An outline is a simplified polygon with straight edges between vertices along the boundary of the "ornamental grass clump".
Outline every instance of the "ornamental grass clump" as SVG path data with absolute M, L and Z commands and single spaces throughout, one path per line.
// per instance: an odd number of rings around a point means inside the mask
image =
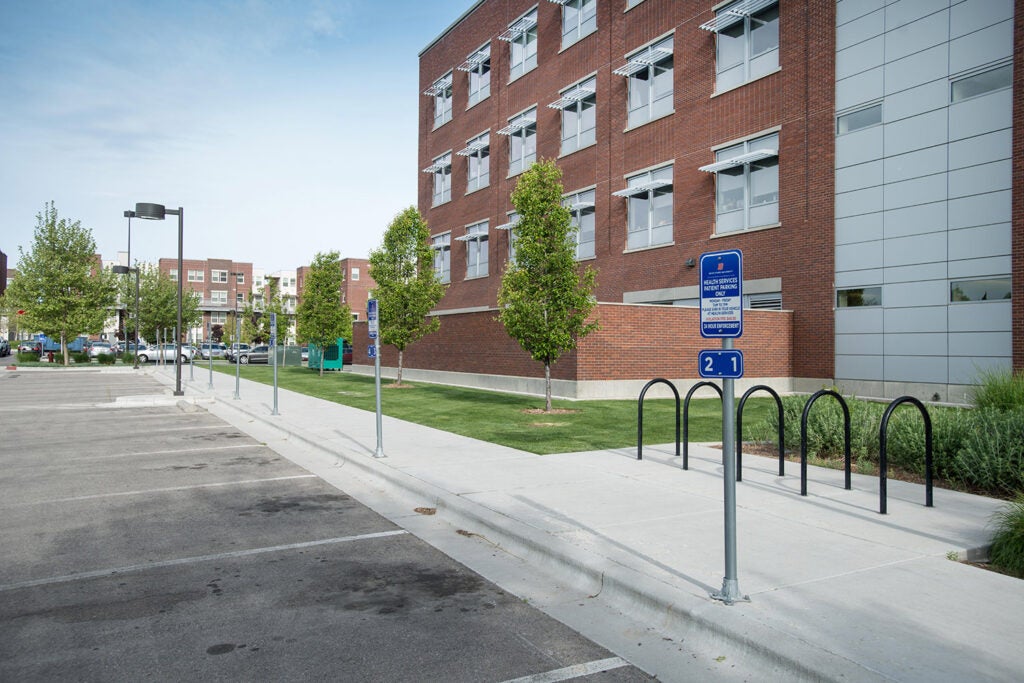
M 995 515 L 996 533 L 993 539 L 990 560 L 992 564 L 1004 571 L 1017 577 L 1024 578 L 1024 493 L 1017 493 L 1016 497 Z
M 979 373 L 979 383 L 971 393 L 972 404 L 977 408 L 990 408 L 1002 410 L 1024 410 L 1024 371 L 1011 372 L 1003 371 L 983 371 Z

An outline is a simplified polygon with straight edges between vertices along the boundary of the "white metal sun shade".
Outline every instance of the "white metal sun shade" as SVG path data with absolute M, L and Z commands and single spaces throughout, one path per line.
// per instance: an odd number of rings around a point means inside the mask
M 641 194 L 659 188 L 672 185 L 671 180 L 661 179 L 653 179 L 612 193 L 613 196 L 622 197 L 629 197 Z
M 506 136 L 522 130 L 536 123 L 536 119 L 525 116 L 523 116 L 514 120 L 507 126 L 497 131 L 497 134 Z
M 481 150 L 489 147 L 489 136 L 485 136 L 469 142 L 465 148 L 456 152 L 456 155 L 461 156 L 472 156 Z
M 700 171 L 714 173 L 733 168 L 764 159 L 778 156 L 777 150 L 765 149 L 753 151 L 744 154 L 697 168 Z
M 477 51 L 469 55 L 463 63 L 456 67 L 458 70 L 468 72 L 472 71 L 478 67 L 483 63 L 490 59 L 490 45 Z
M 549 104 L 548 107 L 554 109 L 563 110 L 571 105 L 596 94 L 596 90 L 593 88 L 578 86 L 566 92 L 556 101 Z
M 433 85 L 424 91 L 424 95 L 432 97 L 444 94 L 447 89 L 451 88 L 453 79 L 450 72 L 443 77 L 434 82 Z
M 611 72 L 617 75 L 628 77 L 651 66 L 656 64 L 673 55 L 673 49 L 664 47 L 658 47 L 649 51 L 645 51 L 628 57 L 625 65 L 616 69 Z
M 510 42 L 518 38 L 532 29 L 537 25 L 536 10 L 510 24 L 507 30 L 499 35 L 498 39 L 506 42 Z
M 717 13 L 715 18 L 699 26 L 698 28 L 716 33 L 731 26 L 749 16 L 777 3 L 779 0 L 740 0 L 740 2 Z
M 445 155 L 437 160 L 431 165 L 423 169 L 422 173 L 432 173 L 443 172 L 451 167 L 451 160 L 449 155 Z

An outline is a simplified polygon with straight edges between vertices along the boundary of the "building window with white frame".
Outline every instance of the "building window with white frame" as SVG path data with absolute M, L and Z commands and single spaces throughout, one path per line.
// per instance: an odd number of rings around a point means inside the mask
M 838 136 L 858 130 L 882 124 L 882 103 L 877 103 L 870 105 L 861 107 L 854 110 L 845 112 L 837 115 L 836 131 Z
M 432 237 L 431 242 L 431 247 L 434 252 L 433 262 L 435 275 L 441 283 L 450 283 L 450 253 L 451 233 L 444 234 Z
M 627 178 L 627 188 L 612 195 L 627 198 L 628 208 L 627 250 L 640 249 L 673 243 L 673 190 L 672 181 L 673 165 L 670 164 L 659 168 L 638 173 Z
M 576 256 L 578 260 L 595 257 L 595 190 L 591 189 L 570 194 L 563 199 L 563 205 L 570 210 L 572 217 L 572 225 L 574 229 L 573 237 L 576 245 Z
M 423 169 L 423 172 L 433 175 L 433 201 L 432 205 L 436 206 L 450 201 L 451 197 L 451 153 L 450 151 L 434 159 L 431 165 Z
M 176 269 L 170 269 L 169 272 L 169 276 L 172 281 L 176 282 L 178 279 L 178 270 Z
M 191 269 L 187 271 L 187 282 L 203 282 L 205 278 L 205 274 L 203 270 L 191 270 Z
M 489 185 L 489 131 L 467 141 L 467 147 L 461 150 L 455 154 L 467 158 L 467 193 L 480 189 Z
M 614 70 L 613 73 L 628 78 L 628 127 L 632 128 L 674 112 L 673 89 L 673 38 L 671 36 L 643 48 L 627 56 L 625 65 Z
M 227 312 L 223 311 L 215 311 L 210 313 L 210 320 L 211 324 L 216 325 L 222 325 L 226 324 L 227 320 Z
M 509 125 L 499 130 L 498 134 L 509 136 L 509 177 L 514 176 L 526 170 L 536 160 L 536 106 L 509 119 Z
M 490 93 L 491 64 L 490 49 L 490 42 L 469 55 L 465 61 L 456 68 L 461 71 L 468 73 L 468 101 L 467 108 L 488 97 Z
M 537 66 L 537 8 L 535 7 L 511 23 L 506 30 L 498 36 L 499 40 L 508 41 L 510 48 L 510 81 L 515 80 Z
M 360 268 L 356 267 L 351 267 L 351 281 L 360 281 Z
M 211 270 L 211 283 L 228 283 L 228 271 L 224 270 Z
M 699 27 L 716 34 L 716 90 L 721 91 L 733 88 L 779 69 L 779 17 L 778 0 L 739 0 L 718 10 L 714 19 Z
M 240 293 L 236 293 L 236 305 L 240 307 L 244 306 L 244 293 L 238 292 Z
M 515 255 L 516 227 L 519 222 L 519 214 L 515 211 L 507 212 L 507 222 L 494 228 L 497 230 L 504 230 L 508 232 L 508 259 L 509 263 L 515 263 Z
M 226 305 L 228 298 L 228 292 L 225 290 L 210 290 L 210 301 L 212 305 Z
M 566 48 L 597 30 L 597 0 L 551 0 L 562 6 L 562 49 Z
M 245 285 L 245 277 L 244 273 L 240 272 L 235 272 L 235 279 L 236 285 Z
M 716 162 L 698 170 L 716 174 L 716 233 L 721 234 L 753 228 L 779 224 L 779 205 L 778 132 L 765 136 L 748 140 L 716 151 Z
M 550 108 L 559 109 L 562 113 L 562 132 L 561 155 L 565 155 L 596 142 L 596 77 L 591 77 L 561 92 L 558 100 L 548 105 Z
M 456 240 L 466 242 L 466 260 L 467 266 L 466 279 L 480 278 L 488 275 L 489 265 L 488 221 L 483 221 L 467 227 L 466 234 Z
M 453 81 L 452 72 L 449 72 L 433 83 L 424 93 L 425 95 L 433 98 L 434 106 L 434 127 L 435 129 L 452 119 L 452 83 Z

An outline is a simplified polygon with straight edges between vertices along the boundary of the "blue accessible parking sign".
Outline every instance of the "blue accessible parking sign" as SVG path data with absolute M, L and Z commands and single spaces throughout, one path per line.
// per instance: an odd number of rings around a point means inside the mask
M 739 350 L 704 350 L 699 352 L 698 359 L 698 366 L 700 377 L 707 378 L 738 379 L 743 377 L 743 353 Z
M 700 259 L 700 332 L 703 337 L 733 338 L 742 336 L 743 329 L 742 308 L 742 254 L 738 249 L 704 253 Z

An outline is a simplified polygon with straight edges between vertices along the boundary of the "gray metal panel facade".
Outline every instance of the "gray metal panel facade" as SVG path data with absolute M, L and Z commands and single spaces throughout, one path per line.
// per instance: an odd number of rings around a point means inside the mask
M 958 384 L 972 384 L 979 370 L 1011 367 L 1011 307 L 1009 301 L 951 301 L 951 284 L 958 280 L 1010 278 L 1011 238 L 1011 172 L 1012 88 L 1005 88 L 953 100 L 953 82 L 1011 62 L 1013 45 L 1013 0 L 837 0 L 836 116 L 881 104 L 881 123 L 836 135 L 835 280 L 837 289 L 881 287 L 881 306 L 836 307 L 836 381 L 853 389 L 884 383 L 926 385 L 948 400 L 960 400 Z

